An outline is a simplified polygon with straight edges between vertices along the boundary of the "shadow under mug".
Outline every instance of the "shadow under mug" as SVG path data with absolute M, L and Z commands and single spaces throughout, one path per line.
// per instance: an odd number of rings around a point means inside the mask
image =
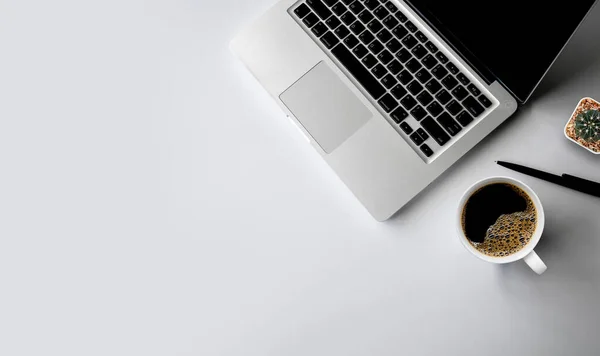
M 542 234 L 545 222 L 545 217 L 542 205 L 537 195 L 529 186 L 518 180 L 507 177 L 491 177 L 479 181 L 466 190 L 461 199 L 458 208 L 457 226 L 459 238 L 467 250 L 477 257 L 488 262 L 500 264 L 509 263 L 523 259 L 529 266 L 534 271 L 538 274 L 544 273 L 547 268 L 543 261 L 539 257 L 534 250 L 540 239 Z M 505 183 L 514 185 L 526 192 L 533 202 L 537 212 L 536 226 L 534 234 L 529 243 L 516 253 L 507 256 L 499 257 L 495 257 L 484 254 L 475 248 L 470 242 L 464 232 L 462 225 L 462 216 L 465 205 L 472 194 L 484 186 L 498 183 Z

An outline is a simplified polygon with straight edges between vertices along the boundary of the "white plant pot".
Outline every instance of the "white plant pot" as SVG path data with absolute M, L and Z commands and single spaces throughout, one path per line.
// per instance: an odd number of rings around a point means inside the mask
M 564 130 L 565 137 L 579 146 L 596 155 L 600 154 L 600 152 L 597 152 L 585 146 L 579 142 L 568 135 L 567 130 L 571 121 L 575 119 L 574 116 L 576 112 L 584 100 L 590 100 L 598 104 L 598 105 L 600 109 L 600 102 L 599 102 L 594 99 L 589 97 L 585 97 L 580 100 L 566 124 Z

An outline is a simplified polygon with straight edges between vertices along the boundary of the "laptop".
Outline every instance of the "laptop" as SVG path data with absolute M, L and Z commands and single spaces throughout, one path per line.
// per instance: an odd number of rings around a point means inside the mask
M 466 0 L 445 1 L 429 0 L 281 0 L 231 41 L 231 48 L 280 106 L 286 114 L 374 218 L 382 222 L 392 216 L 526 102 L 551 65 L 594 5 L 596 0 L 561 1 L 509 0 L 493 4 Z

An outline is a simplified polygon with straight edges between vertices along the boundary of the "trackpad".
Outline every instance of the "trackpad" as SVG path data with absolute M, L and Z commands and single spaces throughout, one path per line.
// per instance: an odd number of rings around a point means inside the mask
M 330 153 L 334 150 L 372 118 L 372 113 L 360 101 L 330 68 L 325 62 L 320 62 L 282 94 L 279 97 L 325 152 Z

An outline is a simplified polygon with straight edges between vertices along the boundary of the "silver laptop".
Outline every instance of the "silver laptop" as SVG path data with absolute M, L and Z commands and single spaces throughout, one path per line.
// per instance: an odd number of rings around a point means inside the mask
M 305 135 L 309 141 L 375 219 L 382 221 L 389 218 L 525 103 L 548 69 L 594 4 L 596 0 L 580 0 L 576 2 L 531 0 L 506 0 L 493 6 L 479 1 L 393 0 L 282 0 L 232 40 L 231 48 Z

